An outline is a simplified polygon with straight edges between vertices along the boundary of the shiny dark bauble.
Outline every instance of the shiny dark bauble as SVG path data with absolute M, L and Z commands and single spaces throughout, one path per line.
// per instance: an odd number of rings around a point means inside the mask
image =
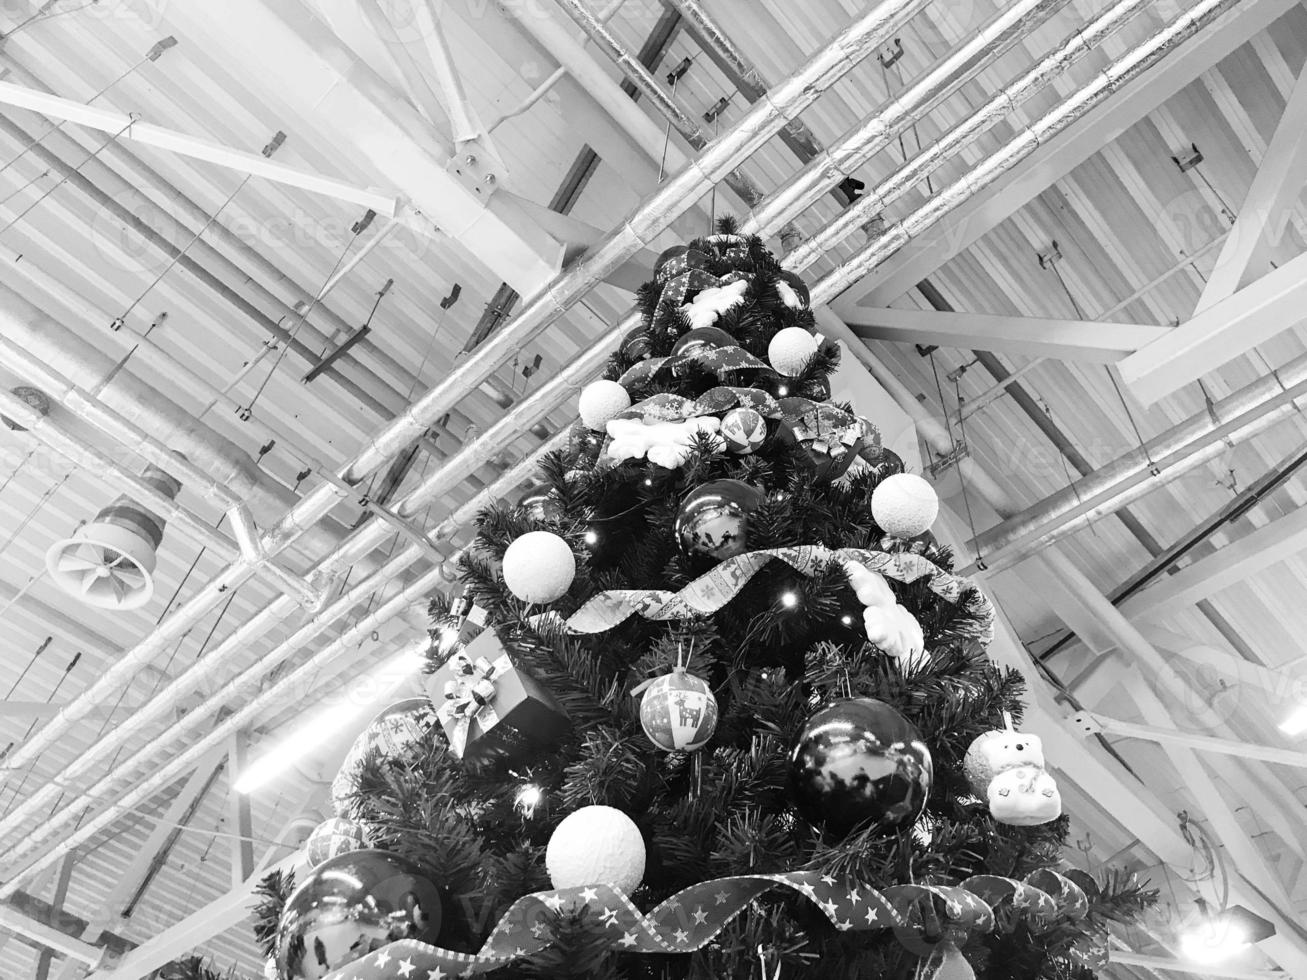
M 838 700 L 818 710 L 809 718 L 793 747 L 790 766 L 791 789 L 797 808 L 811 822 L 822 826 L 831 834 L 842 838 L 861 825 L 868 824 L 889 831 L 912 824 L 920 815 L 931 790 L 933 775 L 932 756 L 914 726 L 893 707 L 871 697 Z
M 869 468 L 866 472 L 871 473 L 873 486 L 890 476 L 901 474 L 906 470 L 903 460 L 891 450 L 882 447 L 876 452 L 863 452 L 859 454 L 868 464 Z
M 620 345 L 620 352 L 629 362 L 637 362 L 649 358 L 652 352 L 648 332 L 644 326 L 638 326 L 626 334 Z
M 532 520 L 539 522 L 559 522 L 563 516 L 563 508 L 561 503 L 551 487 L 543 486 L 530 489 L 517 501 L 517 508 L 524 510 Z
M 680 548 L 686 556 L 705 556 L 721 561 L 749 551 L 747 530 L 749 517 L 766 499 L 761 489 L 739 480 L 724 479 L 705 483 L 689 493 L 682 502 L 674 527 Z
M 443 916 L 438 887 L 411 861 L 385 851 L 367 848 L 339 855 L 315 867 L 286 901 L 276 934 L 276 960 L 282 977 L 288 980 L 318 980 L 399 939 L 413 939 L 428 943 L 436 942 Z
M 682 335 L 673 347 L 671 352 L 673 356 L 690 354 L 728 347 L 738 346 L 736 339 L 726 331 L 717 327 L 710 326 L 692 329 Z

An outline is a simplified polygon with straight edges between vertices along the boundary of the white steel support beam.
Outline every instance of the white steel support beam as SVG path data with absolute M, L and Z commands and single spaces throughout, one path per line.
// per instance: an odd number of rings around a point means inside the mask
M 237 61 L 233 70 L 256 69 L 280 107 L 295 113 L 305 124 L 335 134 L 338 144 L 347 148 L 361 170 L 406 198 L 413 210 L 463 247 L 523 296 L 533 297 L 561 269 L 562 247 L 534 224 L 509 201 L 493 193 L 503 174 L 486 181 L 485 161 L 462 149 L 456 156 L 452 147 L 408 100 L 357 55 L 306 5 L 252 0 L 228 0 L 221 5 L 197 4 L 168 5 L 164 19 L 181 37 L 213 46 Z
M 67 957 L 75 959 L 92 966 L 99 964 L 105 952 L 99 947 L 85 942 L 29 917 L 8 904 L 0 904 L 0 929 L 9 930 L 18 935 Z
M 186 955 L 208 940 L 244 922 L 256 904 L 254 890 L 261 879 L 273 870 L 290 870 L 299 863 L 301 855 L 296 853 L 282 860 L 272 867 L 260 872 L 208 905 L 203 907 L 126 954 L 110 968 L 98 969 L 89 975 L 87 980 L 140 980 L 178 957 Z
M 1121 375 L 1136 396 L 1149 405 L 1301 321 L 1307 314 L 1307 253 L 1288 262 L 1225 299 L 1209 307 L 1120 362 Z
M 869 307 L 886 307 L 985 235 L 1234 51 L 1295 6 L 1299 0 L 1259 0 L 1244 4 L 1167 57 L 1160 65 L 1113 93 L 1098 108 L 1085 114 L 1056 138 L 1038 148 L 996 182 L 975 195 L 936 226 L 893 255 L 847 293 Z
M 396 194 L 356 187 L 346 182 L 300 170 L 274 161 L 258 153 L 227 147 L 212 141 L 136 120 L 131 115 L 70 100 L 0 80 L 0 103 L 32 111 L 51 118 L 70 122 L 112 135 L 226 167 L 243 173 L 296 187 L 371 209 L 387 217 L 396 216 L 398 203 Z
M 830 305 L 863 340 L 881 340 L 905 343 L 936 344 L 947 347 L 985 350 L 1032 358 L 1049 357 L 1065 360 L 1105 363 L 1117 361 L 1145 345 L 1164 337 L 1173 328 L 1148 325 L 889 308 L 868 308 L 845 303 L 841 297 Z
M 231 870 L 233 887 L 238 887 L 254 873 L 254 854 L 253 829 L 250 798 L 248 794 L 238 792 L 235 788 L 248 763 L 249 747 L 248 732 L 238 730 L 228 739 L 227 762 L 227 777 L 229 821 L 228 831 L 231 835 Z
M 1233 294 L 1247 281 L 1267 270 L 1270 266 L 1253 262 L 1254 256 L 1263 254 L 1267 246 L 1267 235 L 1279 238 L 1289 223 L 1291 213 L 1307 179 L 1307 73 L 1301 72 L 1289 96 L 1283 113 L 1252 182 L 1238 210 L 1236 222 L 1225 241 L 1195 309 L 1195 313 L 1200 313 Z
M 1276 564 L 1307 550 L 1307 508 L 1288 513 L 1149 586 L 1124 601 L 1119 607 L 1128 617 L 1153 619 L 1166 616 L 1216 594 Z
M 1073 722 L 1081 726 L 1087 732 L 1100 732 L 1125 738 L 1143 739 L 1163 744 L 1176 745 L 1195 750 L 1275 763 L 1307 769 L 1307 753 L 1274 747 L 1250 744 L 1231 739 L 1208 736 L 1181 731 L 1169 726 L 1137 724 L 1086 712 L 1073 716 Z

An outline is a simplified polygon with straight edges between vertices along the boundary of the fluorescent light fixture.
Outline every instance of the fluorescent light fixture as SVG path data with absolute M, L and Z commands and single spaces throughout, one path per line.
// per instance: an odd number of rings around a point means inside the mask
M 1297 709 L 1279 725 L 1280 730 L 1289 736 L 1297 736 L 1307 732 L 1307 706 Z
M 343 697 L 330 699 L 330 703 L 320 704 L 311 716 L 274 744 L 240 774 L 233 788 L 237 793 L 248 794 L 262 787 L 302 759 L 316 751 L 358 720 L 378 713 L 397 689 L 420 670 L 424 659 L 425 643 L 408 647 L 401 654 L 367 671 L 367 682 Z
M 1224 962 L 1248 950 L 1253 944 L 1274 935 L 1276 931 L 1274 924 L 1240 905 L 1234 905 L 1214 914 L 1204 916 L 1179 937 L 1179 950 L 1183 957 L 1198 964 L 1213 965 Z

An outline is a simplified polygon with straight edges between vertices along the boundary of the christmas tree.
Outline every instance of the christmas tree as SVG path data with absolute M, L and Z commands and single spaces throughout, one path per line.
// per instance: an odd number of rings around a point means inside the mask
M 986 659 L 994 612 L 980 589 L 952 574 L 952 556 L 928 531 L 939 506 L 931 488 L 882 444 L 874 422 L 829 399 L 839 346 L 816 336 L 806 289 L 762 245 L 723 221 L 718 234 L 667 250 L 637 298 L 643 321 L 613 355 L 604 379 L 586 388 L 569 448 L 545 457 L 538 485 L 516 505 L 487 510 L 462 561 L 466 592 L 433 600 L 427 700 L 399 703 L 361 737 L 336 783 L 337 817 L 311 839 L 308 877 L 268 882 L 259 933 L 280 977 L 447 977 L 471 971 L 497 977 L 683 978 L 1088 977 L 1105 962 L 1105 924 L 1137 915 L 1152 896 L 1126 875 L 1094 879 L 1062 862 L 1068 824 L 1036 738 L 1020 733 L 1022 678 Z

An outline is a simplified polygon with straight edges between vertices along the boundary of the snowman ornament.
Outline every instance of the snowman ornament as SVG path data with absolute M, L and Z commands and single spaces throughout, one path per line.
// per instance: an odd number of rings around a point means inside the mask
M 1036 736 L 1014 730 L 1010 715 L 1004 713 L 1004 728 L 985 732 L 973 740 L 964 757 L 964 771 L 973 793 L 989 803 L 991 814 L 996 821 L 1013 826 L 1033 826 L 1047 823 L 1061 816 L 1062 802 L 1055 780 L 1046 772 L 1041 740 Z

